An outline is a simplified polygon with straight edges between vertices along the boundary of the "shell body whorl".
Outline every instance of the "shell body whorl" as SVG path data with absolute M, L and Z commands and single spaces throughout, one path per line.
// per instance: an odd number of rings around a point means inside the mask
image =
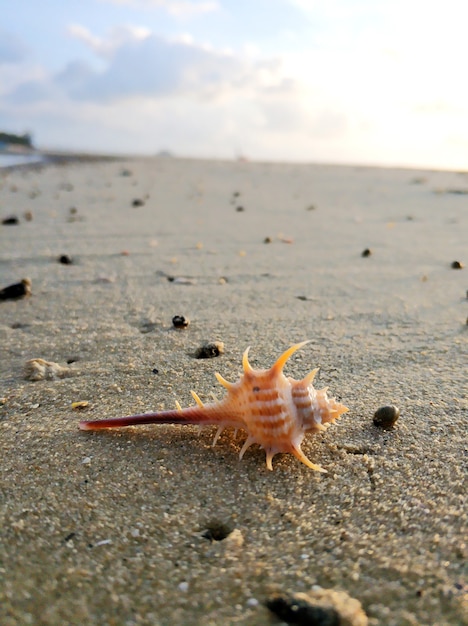
M 301 443 L 307 431 L 316 432 L 324 429 L 349 409 L 326 395 L 328 389 L 316 390 L 313 385 L 313 380 L 318 370 L 314 370 L 301 381 L 286 377 L 283 373 L 284 364 L 293 353 L 308 342 L 295 344 L 285 351 L 270 369 L 260 370 L 252 368 L 248 361 L 248 348 L 243 354 L 243 374 L 238 382 L 230 383 L 217 373 L 215 378 L 228 390 L 225 398 L 217 403 L 203 404 L 196 394 L 192 393 L 197 403 L 196 407 L 116 419 L 80 423 L 80 428 L 87 430 L 150 423 L 213 424 L 218 426 L 214 444 L 225 427 L 230 426 L 247 431 L 247 438 L 240 452 L 240 459 L 251 445 L 257 444 L 265 449 L 267 467 L 272 470 L 272 457 L 278 453 L 292 453 L 302 462 L 316 471 L 326 471 L 306 458 L 301 449 Z

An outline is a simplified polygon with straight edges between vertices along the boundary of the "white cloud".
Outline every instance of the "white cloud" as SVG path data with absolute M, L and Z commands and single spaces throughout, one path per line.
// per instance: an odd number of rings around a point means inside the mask
M 105 58 L 106 64 L 103 70 L 93 68 L 90 64 L 78 61 L 69 64 L 58 74 L 35 81 L 24 81 L 10 96 L 10 100 L 17 103 L 36 102 L 52 96 L 57 97 L 57 89 L 71 100 L 103 102 L 113 102 L 138 96 L 161 98 L 176 94 L 195 96 L 200 99 L 219 99 L 232 94 L 243 93 L 247 90 L 266 89 L 283 93 L 289 84 L 284 78 L 279 60 L 254 60 L 222 52 L 193 42 L 188 38 L 168 39 L 149 34 L 147 30 L 124 27 L 113 29 L 107 38 L 99 38 L 83 27 L 74 24 L 71 30 L 72 35 L 79 38 L 99 56 Z
M 128 25 L 123 25 L 112 28 L 107 38 L 103 38 L 92 34 L 87 28 L 79 24 L 72 24 L 68 26 L 67 31 L 71 37 L 81 41 L 95 53 L 100 56 L 106 58 L 110 58 L 118 48 L 128 42 L 135 41 L 140 41 L 150 36 L 151 32 L 148 28 Z

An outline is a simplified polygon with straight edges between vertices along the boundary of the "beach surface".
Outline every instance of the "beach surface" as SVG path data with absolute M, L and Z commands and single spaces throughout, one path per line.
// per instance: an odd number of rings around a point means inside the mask
M 29 277 L 32 293 L 28 298 L 0 301 L 0 512 L 0 623 L 4 626 L 45 625 L 263 625 L 282 623 L 264 605 L 272 595 L 323 589 L 342 590 L 360 602 L 371 626 L 443 626 L 468 624 L 466 471 L 468 326 L 468 268 L 453 269 L 452 262 L 468 263 L 468 175 L 464 173 L 357 167 L 205 161 L 155 158 L 114 162 L 74 163 L 0 172 L 0 218 L 18 217 L 17 224 L 0 225 L 0 288 Z M 79 431 L 79 420 L 109 418 L 194 404 L 192 389 L 206 402 L 225 393 L 214 377 L 215 371 L 231 382 L 239 379 L 243 351 L 249 345 L 251 366 L 267 369 L 293 343 L 310 340 L 285 366 L 286 375 L 298 379 L 320 366 L 316 383 L 351 409 L 324 433 L 305 437 L 303 453 L 329 473 L 313 472 L 291 455 L 275 455 L 272 472 L 265 465 L 265 452 L 255 445 L 238 458 L 246 434 L 227 429 L 212 448 L 216 428 L 166 425 L 97 432 Z M 26 380 L 25 365 L 32 358 L 60 364 L 55 379 Z M 377 408 L 394 404 L 402 412 L 393 429 L 385 430 L 372 424 Z M 224 353 L 215 358 L 197 359 L 192 354 L 205 341 L 224 342 Z M 186 330 L 173 329 L 175 314 L 191 319 Z

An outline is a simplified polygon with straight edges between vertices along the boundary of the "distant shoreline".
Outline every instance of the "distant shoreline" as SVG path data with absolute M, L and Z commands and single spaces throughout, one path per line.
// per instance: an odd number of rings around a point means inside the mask
M 85 153 L 71 153 L 65 152 L 43 151 L 14 152 L 10 151 L 0 151 L 0 171 L 22 168 L 41 167 L 53 164 L 63 164 L 73 162 L 114 161 L 124 158 L 119 156 L 111 155 L 104 155 Z

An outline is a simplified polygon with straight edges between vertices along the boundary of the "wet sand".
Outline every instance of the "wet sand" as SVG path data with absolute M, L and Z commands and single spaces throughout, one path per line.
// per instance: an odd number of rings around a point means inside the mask
M 466 473 L 468 318 L 468 269 L 451 269 L 452 261 L 468 262 L 468 175 L 460 173 L 319 165 L 265 164 L 156 158 L 123 162 L 72 163 L 0 173 L 0 218 L 18 215 L 19 225 L 0 225 L 0 288 L 29 276 L 33 295 L 17 301 L 0 301 L 0 406 L 1 476 L 0 623 L 4 626 L 77 624 L 154 625 L 280 624 L 263 604 L 273 593 L 306 592 L 315 586 L 345 591 L 361 602 L 371 625 L 468 625 Z M 274 457 L 272 473 L 266 469 L 264 451 L 254 446 L 237 459 L 246 435 L 226 430 L 212 449 L 214 429 L 165 425 L 96 433 L 78 431 L 78 420 L 105 418 L 193 404 L 191 388 L 204 400 L 224 394 L 213 373 L 234 381 L 240 374 L 242 353 L 249 344 L 252 366 L 268 368 L 285 348 L 307 338 L 311 342 L 289 360 L 284 373 L 298 379 L 319 365 L 317 384 L 351 408 L 327 433 L 306 437 L 304 453 L 329 473 L 314 473 L 289 454 Z M 37 357 L 70 368 L 69 376 L 52 380 L 24 380 L 24 364 Z M 371 422 L 376 408 L 396 404 L 402 414 L 393 430 L 381 430 Z M 192 354 L 203 341 L 224 341 L 225 353 L 214 359 L 195 359 Z M 233 533 L 219 542 L 203 535 L 222 524 Z M 192 320 L 187 330 L 174 330 L 171 319 L 180 314 Z M 89 403 L 81 410 L 71 408 L 76 401 Z M 71 264 L 57 262 L 60 255 L 69 255 Z

